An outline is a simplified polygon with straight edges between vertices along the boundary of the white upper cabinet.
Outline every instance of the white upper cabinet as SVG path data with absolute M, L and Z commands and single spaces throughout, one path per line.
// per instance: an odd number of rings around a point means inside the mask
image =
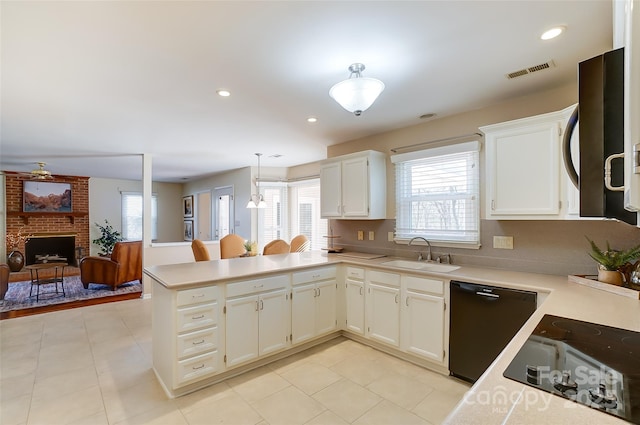
M 321 187 L 321 214 L 323 218 L 358 219 L 386 219 L 386 155 L 380 152 L 372 151 L 365 151 L 329 159 L 322 164 L 320 173 Z
M 486 219 L 558 219 L 567 216 L 569 205 L 569 196 L 575 196 L 575 192 L 571 192 L 567 175 L 563 168 L 561 146 L 563 133 L 571 108 L 565 110 L 486 126 L 479 128 L 485 133 L 486 147 Z

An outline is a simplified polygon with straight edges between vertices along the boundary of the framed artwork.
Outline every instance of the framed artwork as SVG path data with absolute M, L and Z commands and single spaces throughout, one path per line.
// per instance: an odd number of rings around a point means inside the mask
M 184 220 L 184 227 L 183 231 L 184 235 L 184 240 L 187 241 L 192 241 L 193 239 L 193 220 Z
M 194 199 L 193 195 L 191 195 L 183 197 L 183 209 L 184 217 L 187 218 L 194 217 L 193 204 L 193 199 Z
M 23 181 L 23 212 L 72 212 L 72 192 L 70 183 L 62 183 L 35 181 Z

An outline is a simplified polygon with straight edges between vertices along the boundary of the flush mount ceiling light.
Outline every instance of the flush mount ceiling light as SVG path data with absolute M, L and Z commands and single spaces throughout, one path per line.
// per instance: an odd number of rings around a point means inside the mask
M 267 206 L 266 201 L 265 203 L 263 196 L 259 192 L 259 188 L 258 183 L 260 180 L 260 157 L 263 155 L 260 153 L 255 153 L 258 159 L 258 173 L 257 177 L 256 182 L 257 193 L 252 195 L 245 208 L 266 208 Z
M 543 40 L 549 40 L 554 38 L 562 34 L 566 28 L 563 26 L 560 26 L 549 29 L 542 34 L 540 38 Z
M 371 78 L 365 78 L 361 76 L 361 72 L 365 69 L 365 65 L 360 63 L 355 63 L 349 66 L 350 75 L 348 79 L 340 82 L 334 85 L 329 91 L 329 95 L 346 110 L 353 113 L 357 116 L 361 115 L 363 111 L 367 110 L 374 102 L 384 89 L 385 85 L 379 80 Z
M 222 97 L 229 97 L 231 94 L 228 90 L 222 89 L 216 91 L 217 94 Z

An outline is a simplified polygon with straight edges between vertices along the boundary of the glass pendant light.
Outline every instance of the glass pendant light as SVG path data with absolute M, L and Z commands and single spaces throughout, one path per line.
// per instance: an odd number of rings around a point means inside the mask
M 251 195 L 250 199 L 247 204 L 246 208 L 258 208 L 262 209 L 268 207 L 264 199 L 262 194 L 259 193 L 260 169 L 260 157 L 263 155 L 260 153 L 254 153 L 258 158 L 258 174 L 256 182 L 257 193 Z

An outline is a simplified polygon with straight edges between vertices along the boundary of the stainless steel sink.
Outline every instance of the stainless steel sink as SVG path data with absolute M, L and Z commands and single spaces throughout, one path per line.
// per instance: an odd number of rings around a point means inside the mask
M 435 263 L 430 263 L 418 261 L 404 260 L 389 260 L 380 264 L 387 266 L 407 269 L 438 272 L 445 273 L 453 271 L 458 269 L 461 267 L 455 265 Z

